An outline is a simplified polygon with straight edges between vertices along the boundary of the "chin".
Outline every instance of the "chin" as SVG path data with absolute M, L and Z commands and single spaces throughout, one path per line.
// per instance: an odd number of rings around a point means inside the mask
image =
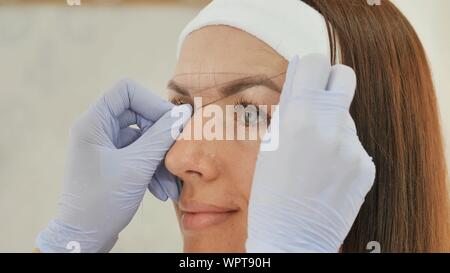
M 184 242 L 184 246 L 183 251 L 186 253 L 245 253 L 245 240 L 236 240 L 233 238 L 228 239 L 224 238 L 217 239 L 217 236 L 200 236 L 183 236 Z

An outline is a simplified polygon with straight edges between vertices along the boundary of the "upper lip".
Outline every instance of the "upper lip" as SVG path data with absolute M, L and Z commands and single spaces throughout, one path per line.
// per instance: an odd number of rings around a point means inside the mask
M 193 201 L 185 202 L 181 201 L 178 205 L 180 210 L 184 213 L 222 213 L 233 212 L 239 210 L 236 208 L 224 207 L 216 205 L 198 202 L 197 201 Z

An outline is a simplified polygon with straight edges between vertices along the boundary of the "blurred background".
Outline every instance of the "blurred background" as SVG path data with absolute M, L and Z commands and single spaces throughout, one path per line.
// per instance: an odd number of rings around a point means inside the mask
M 171 77 L 176 61 L 175 55 L 178 35 L 184 26 L 208 1 L 196 0 L 166 0 L 162 1 L 142 0 L 80 0 L 81 6 L 70 6 L 75 0 L 0 0 L 0 252 L 30 252 L 33 247 L 36 234 L 44 227 L 56 212 L 56 204 L 61 187 L 69 130 L 76 117 L 119 79 L 125 77 L 131 78 L 164 97 L 166 81 Z M 449 24 L 450 0 L 394 0 L 414 25 L 425 46 L 432 66 L 447 144 L 447 157 L 450 158 L 450 39 Z M 182 252 L 182 244 L 172 204 L 160 202 L 147 193 L 145 199 L 132 222 L 121 235 L 113 251 L 118 252 Z

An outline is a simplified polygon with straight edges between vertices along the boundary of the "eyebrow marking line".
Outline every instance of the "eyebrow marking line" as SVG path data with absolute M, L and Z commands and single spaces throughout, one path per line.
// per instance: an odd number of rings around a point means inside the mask
M 274 79 L 281 76 L 286 74 L 286 72 L 282 72 L 272 77 L 268 77 L 262 74 L 253 76 L 246 77 L 234 80 L 199 90 L 195 93 L 199 93 L 209 89 L 216 88 L 222 86 L 218 91 L 224 96 L 219 100 L 225 99 L 225 98 L 238 93 L 255 86 L 261 85 L 269 88 L 276 92 L 281 93 L 282 90 L 277 86 L 273 80 Z M 181 86 L 172 79 L 169 82 L 167 87 L 172 90 L 184 96 L 189 97 L 191 96 L 191 92 L 189 92 L 187 88 Z M 192 74 L 197 74 L 196 72 Z
M 196 73 L 183 73 L 177 74 L 172 78 L 182 77 L 180 76 L 198 75 L 208 75 L 212 74 L 223 75 L 253 75 L 255 74 L 247 73 L 229 72 L 200 72 Z

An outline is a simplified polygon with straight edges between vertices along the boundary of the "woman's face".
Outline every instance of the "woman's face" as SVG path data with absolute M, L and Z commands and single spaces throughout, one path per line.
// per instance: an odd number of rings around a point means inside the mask
M 204 104 L 213 103 L 200 109 L 195 109 L 192 118 L 180 137 L 168 153 L 165 161 L 167 169 L 180 178 L 183 186 L 179 201 L 174 203 L 184 242 L 184 252 L 244 252 L 247 233 L 247 214 L 253 174 L 260 144 L 260 138 L 252 139 L 239 139 L 234 135 L 234 139 L 220 140 L 194 136 L 196 126 L 205 126 L 212 121 L 225 127 L 248 131 L 255 130 L 262 117 L 270 116 L 272 112 L 271 106 L 278 103 L 288 63 L 270 47 L 250 34 L 228 26 L 209 26 L 191 33 L 184 42 L 174 76 L 169 84 L 168 91 L 169 98 L 176 104 L 193 103 L 193 97 L 201 98 Z M 230 115 L 204 117 L 209 107 L 219 107 L 225 111 L 227 105 L 267 105 L 267 111 L 252 111 L 232 115 L 235 120 L 224 118 Z M 222 99 L 224 93 L 235 94 Z M 200 135 L 205 133 L 200 129 Z

